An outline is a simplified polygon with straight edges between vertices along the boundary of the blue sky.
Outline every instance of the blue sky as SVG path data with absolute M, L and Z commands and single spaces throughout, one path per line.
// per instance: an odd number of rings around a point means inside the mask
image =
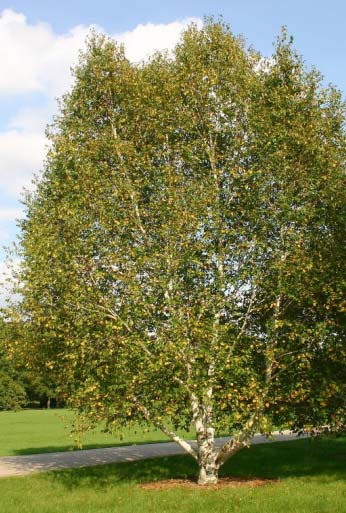
M 156 48 L 172 47 L 182 29 L 191 19 L 202 20 L 204 15 L 222 15 L 235 33 L 242 33 L 250 44 L 267 56 L 272 52 L 272 44 L 282 25 L 287 25 L 289 31 L 294 37 L 296 47 L 303 56 L 308 65 L 315 65 L 325 75 L 325 81 L 335 83 L 345 94 L 346 90 L 346 39 L 345 34 L 346 0 L 315 1 L 303 0 L 241 0 L 209 0 L 164 2 L 156 0 L 146 1 L 74 0 L 54 2 L 39 0 L 0 0 L 0 246 L 12 244 L 17 232 L 15 218 L 21 215 L 21 205 L 19 200 L 23 186 L 29 187 L 33 173 L 40 171 L 45 152 L 44 128 L 56 110 L 56 99 L 71 85 L 69 67 L 75 62 L 77 54 L 91 25 L 96 25 L 109 34 L 125 43 L 130 59 L 139 60 Z M 5 252 L 0 249 L 0 282 L 2 270 L 6 269 Z M 3 292 L 0 287 L 0 303 Z

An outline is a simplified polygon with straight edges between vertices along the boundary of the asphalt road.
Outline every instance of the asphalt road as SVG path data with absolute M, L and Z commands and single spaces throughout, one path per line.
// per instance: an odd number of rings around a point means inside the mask
M 16 456 L 0 457 L 0 477 L 21 476 L 30 474 L 36 472 L 48 471 L 60 469 L 91 466 L 121 462 L 128 462 L 157 457 L 184 454 L 184 452 L 175 442 L 168 442 L 166 443 L 158 443 L 96 449 L 61 452 Z M 297 435 L 287 432 L 275 434 L 270 440 L 261 435 L 255 435 L 252 444 L 270 443 L 277 441 L 289 441 L 297 439 Z M 217 438 L 217 444 L 220 445 L 229 438 Z

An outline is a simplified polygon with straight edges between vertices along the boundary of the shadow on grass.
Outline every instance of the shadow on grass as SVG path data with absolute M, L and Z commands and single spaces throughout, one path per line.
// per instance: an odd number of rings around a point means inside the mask
M 121 463 L 76 469 L 72 469 L 50 472 L 49 475 L 54 481 L 57 480 L 69 489 L 89 487 L 100 488 L 147 482 L 165 479 L 184 478 L 195 478 L 197 471 L 197 466 L 192 458 L 188 456 L 169 456 L 138 461 L 127 463 Z
M 221 475 L 254 476 L 258 476 L 266 478 L 274 478 L 311 477 L 320 475 L 329 476 L 339 475 L 346 479 L 346 438 L 331 438 L 307 439 L 288 442 L 278 442 L 271 444 L 254 446 L 249 450 L 244 450 L 239 453 L 222 468 Z
M 300 477 L 311 477 L 320 476 L 323 480 L 346 479 L 346 438 L 338 439 L 304 440 L 289 442 L 281 442 L 265 445 L 258 445 L 240 452 L 234 457 L 221 469 L 220 476 L 257 477 L 282 479 Z M 177 478 L 197 478 L 197 464 L 190 456 L 171 456 L 128 463 L 123 463 L 69 470 L 55 471 L 48 474 L 50 479 L 59 481 L 68 489 L 91 487 L 99 489 L 122 485 Z
M 21 449 L 13 450 L 11 455 L 27 455 L 48 453 L 57 452 L 71 452 L 80 450 L 75 446 L 71 444 L 64 446 L 56 446 L 34 447 L 26 447 Z M 98 443 L 92 444 L 82 444 L 82 450 L 99 449 L 115 447 L 134 446 L 144 443 L 147 444 L 163 443 L 167 443 L 169 440 L 161 438 L 163 439 L 144 441 L 146 442 L 125 442 L 127 441 L 119 442 L 113 442 L 102 444 Z

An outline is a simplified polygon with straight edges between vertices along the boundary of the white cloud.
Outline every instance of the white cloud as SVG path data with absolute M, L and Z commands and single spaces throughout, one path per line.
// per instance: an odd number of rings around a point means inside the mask
M 0 94 L 7 95 L 15 95 L 30 92 L 37 91 L 52 97 L 65 91 L 71 83 L 70 74 L 70 66 L 75 62 L 78 55 L 78 51 L 83 45 L 86 36 L 89 31 L 89 27 L 77 26 L 67 33 L 62 35 L 56 35 L 48 24 L 40 22 L 34 25 L 30 25 L 23 14 L 14 12 L 10 9 L 6 9 L 1 14 L 0 23 Z
M 51 44 L 43 56 L 39 71 L 39 78 L 44 90 L 50 98 L 59 97 L 69 89 L 72 83 L 71 67 L 77 64 L 79 51 L 85 47 L 85 40 L 92 27 L 77 26 L 66 34 L 53 37 Z
M 156 24 L 150 23 L 138 25 L 135 29 L 113 36 L 115 40 L 124 44 L 126 56 L 132 61 L 136 62 L 144 59 L 156 51 L 168 50 L 172 50 L 178 42 L 182 31 L 191 23 L 195 23 L 201 27 L 202 21 L 198 18 L 188 18 L 181 21 L 177 21 L 166 24 Z
M 17 130 L 9 130 L 4 132 L 0 133 L 0 190 L 8 194 L 18 198 L 24 187 L 30 188 L 33 175 L 41 170 L 45 152 L 46 139 L 42 133 L 26 132 L 21 132 Z
M 41 90 L 42 86 L 40 83 L 37 70 L 39 66 L 38 63 L 44 50 L 50 42 L 50 30 L 46 25 L 40 24 L 34 27 L 27 25 L 25 16 L 8 9 L 3 11 L 0 20 L 0 60 L 1 64 L 0 83 L 0 92 L 8 94 L 16 94 L 29 91 Z

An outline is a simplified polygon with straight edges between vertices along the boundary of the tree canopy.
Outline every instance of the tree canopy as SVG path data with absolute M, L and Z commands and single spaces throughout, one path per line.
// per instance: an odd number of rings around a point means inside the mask
M 37 191 L 26 199 L 27 215 L 22 224 L 21 310 L 32 331 L 30 351 L 54 374 L 77 408 L 95 421 L 106 420 L 110 429 L 132 421 L 153 423 L 176 441 L 199 462 L 199 483 L 216 482 L 219 467 L 241 448 L 249 444 L 255 431 L 270 432 L 272 421 L 290 420 L 294 426 L 323 420 L 343 410 L 344 370 L 337 362 L 344 355 L 345 229 L 345 156 L 344 105 L 340 93 L 332 87 L 323 87 L 319 72 L 306 69 L 284 30 L 270 60 L 251 50 L 223 24 L 210 21 L 201 30 L 192 24 L 184 33 L 172 56 L 159 53 L 140 65 L 127 61 L 122 47 L 106 37 L 92 34 L 75 70 L 75 86 L 62 99 L 58 116 L 48 131 L 51 144 L 42 178 L 37 183 Z M 193 425 L 196 429 L 197 450 L 175 434 L 175 428 Z M 325 358 L 338 369 L 339 378 L 323 382 Z M 214 434 L 227 431 L 234 437 L 220 449 L 215 449 Z M 321 391 L 315 386 L 321 376 Z

